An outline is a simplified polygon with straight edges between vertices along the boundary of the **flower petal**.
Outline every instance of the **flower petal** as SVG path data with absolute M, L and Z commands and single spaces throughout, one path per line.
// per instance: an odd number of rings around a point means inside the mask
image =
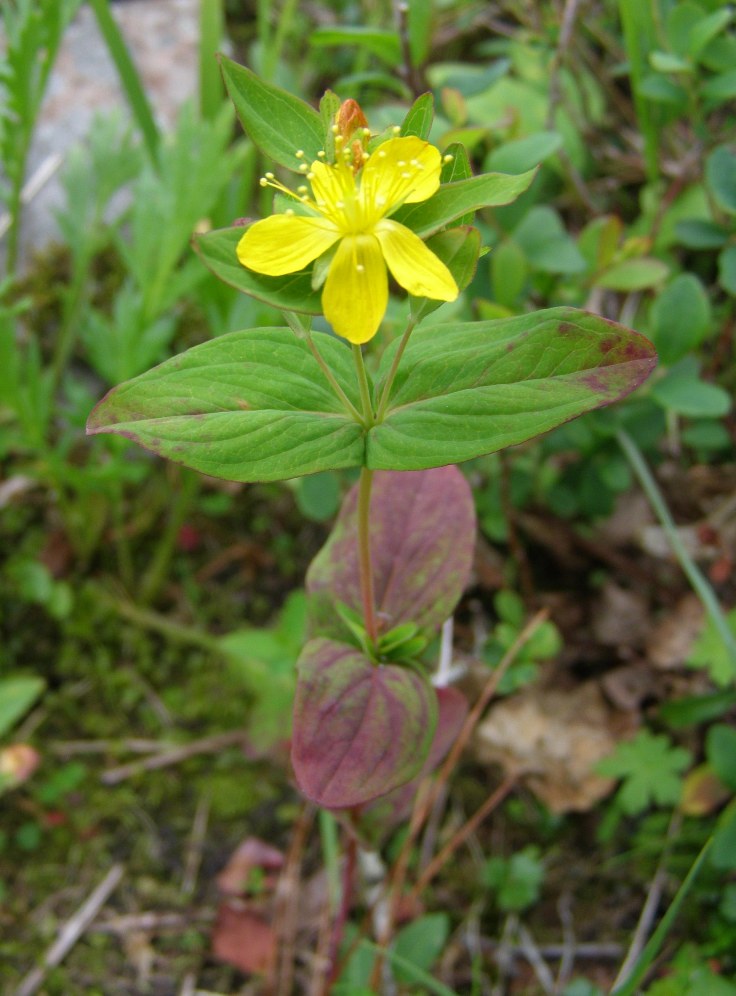
M 389 214 L 401 204 L 424 201 L 434 194 L 439 187 L 441 167 L 441 155 L 437 148 L 416 137 L 406 136 L 387 140 L 376 149 L 362 168 L 361 181 L 361 193 L 366 206 L 373 204 L 381 207 L 381 214 Z
M 323 211 L 335 221 L 339 221 L 342 216 L 342 207 L 350 199 L 355 198 L 355 184 L 352 168 L 343 162 L 333 165 L 327 164 L 317 160 L 312 164 L 308 176 L 311 184 L 314 201 L 319 211 Z
M 337 334 L 356 344 L 364 343 L 374 336 L 386 311 L 388 299 L 387 273 L 380 246 L 377 239 L 370 234 L 344 237 L 339 245 L 328 275 L 322 299 L 324 314 Z
M 412 295 L 428 297 L 434 300 L 451 301 L 457 298 L 459 290 L 448 268 L 422 241 L 414 232 L 397 222 L 384 218 L 375 226 L 375 233 L 380 243 L 386 263 L 397 282 Z
M 300 271 L 334 244 L 339 239 L 339 232 L 325 219 L 283 214 L 277 214 L 257 222 L 250 226 L 237 245 L 237 255 L 241 264 L 254 271 L 266 275 L 277 276 Z

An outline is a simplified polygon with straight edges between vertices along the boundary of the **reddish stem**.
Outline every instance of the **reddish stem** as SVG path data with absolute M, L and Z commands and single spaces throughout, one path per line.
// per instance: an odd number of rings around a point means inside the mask
M 364 467 L 361 471 L 359 487 L 358 510 L 358 542 L 360 583 L 365 627 L 370 642 L 375 645 L 378 636 L 370 545 L 370 501 L 373 472 Z

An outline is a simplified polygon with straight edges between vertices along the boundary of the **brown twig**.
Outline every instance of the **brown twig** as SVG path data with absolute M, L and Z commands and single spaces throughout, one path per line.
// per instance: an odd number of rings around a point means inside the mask
M 403 62 L 401 74 L 416 99 L 426 88 L 421 72 L 412 62 L 408 20 L 409 16 L 409 4 L 404 0 L 400 0 L 396 5 L 396 16 L 398 32 L 401 46 Z
M 484 819 L 497 807 L 516 785 L 518 781 L 518 775 L 514 774 L 506 778 L 491 796 L 483 803 L 472 817 L 458 830 L 433 859 L 424 870 L 414 885 L 410 894 L 410 900 L 416 899 L 459 846 L 473 833 Z
M 139 913 L 122 915 L 98 922 L 90 928 L 90 932 L 122 935 L 136 932 L 149 933 L 159 933 L 170 930 L 178 931 L 200 922 L 204 924 L 212 922 L 215 918 L 215 910 L 199 909 L 188 913 L 150 911 Z
M 157 751 L 171 750 L 172 745 L 171 741 L 137 738 L 119 739 L 105 739 L 70 741 L 58 741 L 50 744 L 49 749 L 54 755 L 64 758 L 80 755 L 114 753 L 139 753 L 150 754 Z
M 279 939 L 279 956 L 274 991 L 277 996 L 289 996 L 293 991 L 294 961 L 295 945 L 298 922 L 301 867 L 305 846 L 313 823 L 315 812 L 314 805 L 303 804 L 294 828 L 285 864 L 275 891 L 274 928 Z
M 232 730 L 227 732 L 200 739 L 168 750 L 156 753 L 154 756 L 109 769 L 101 774 L 101 781 L 106 785 L 114 785 L 141 773 L 174 765 L 200 754 L 216 752 L 230 746 L 249 743 L 249 736 L 245 730 Z
M 41 962 L 26 975 L 15 992 L 15 996 L 33 996 L 41 987 L 48 971 L 59 965 L 88 928 L 101 908 L 105 904 L 123 876 L 124 867 L 121 863 L 112 866 L 104 878 L 69 920 L 63 925 L 55 941 L 47 950 L 41 958 Z
M 210 793 L 205 791 L 198 801 L 193 820 L 191 832 L 187 843 L 181 889 L 182 893 L 186 896 L 191 896 L 194 892 L 203 854 L 207 831 L 210 809 Z

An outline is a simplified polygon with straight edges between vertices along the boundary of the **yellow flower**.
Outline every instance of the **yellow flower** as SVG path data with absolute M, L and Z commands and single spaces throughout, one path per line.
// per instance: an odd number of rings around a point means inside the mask
M 440 151 L 417 137 L 393 137 L 384 142 L 370 155 L 362 150 L 360 142 L 341 152 L 341 135 L 337 135 L 337 162 L 333 165 L 320 160 L 301 167 L 312 188 L 301 186 L 297 196 L 267 175 L 262 182 L 300 200 L 305 215 L 289 210 L 254 223 L 246 232 L 236 248 L 239 261 L 248 268 L 262 274 L 277 276 L 299 271 L 337 246 L 328 266 L 322 299 L 324 314 L 339 335 L 358 345 L 373 338 L 385 313 L 388 299 L 387 265 L 396 281 L 411 294 L 444 301 L 454 300 L 460 292 L 449 270 L 413 231 L 388 217 L 403 204 L 422 202 L 437 192 L 442 162 Z

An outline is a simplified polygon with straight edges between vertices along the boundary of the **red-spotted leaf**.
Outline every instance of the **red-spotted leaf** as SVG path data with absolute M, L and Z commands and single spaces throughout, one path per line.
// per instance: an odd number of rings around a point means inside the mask
M 496 321 L 422 327 L 413 332 L 392 387 L 386 417 L 368 434 L 366 465 L 375 470 L 413 470 L 462 462 L 530 439 L 579 415 L 621 399 L 642 383 L 655 368 L 657 356 L 650 340 L 622 326 L 577 309 L 561 307 Z M 393 342 L 382 356 L 375 391 L 380 397 L 398 344 Z
M 371 804 L 360 814 L 360 829 L 378 844 L 392 828 L 405 819 L 411 811 L 414 799 L 422 778 L 434 771 L 447 754 L 458 735 L 468 713 L 468 703 L 464 695 L 453 687 L 436 688 L 438 711 L 437 726 L 428 757 L 417 777 Z
M 401 623 L 412 622 L 423 628 L 437 628 L 451 614 L 468 581 L 472 563 L 476 527 L 473 500 L 468 483 L 456 467 L 449 466 L 415 473 L 379 472 L 374 477 L 370 508 L 371 525 L 370 542 L 377 612 L 381 630 L 385 633 Z M 346 496 L 337 522 L 327 542 L 309 567 L 306 584 L 310 600 L 310 617 L 313 634 L 338 636 L 344 633 L 333 605 L 338 601 L 357 611 L 362 610 L 357 539 L 357 507 L 358 491 L 356 485 Z
M 362 805 L 410 781 L 422 768 L 430 751 L 437 719 L 437 697 L 429 682 L 412 669 L 393 665 L 376 665 L 349 645 L 317 638 L 306 645 L 299 659 L 292 745 L 292 762 L 299 787 L 308 798 L 327 808 L 347 808 Z

